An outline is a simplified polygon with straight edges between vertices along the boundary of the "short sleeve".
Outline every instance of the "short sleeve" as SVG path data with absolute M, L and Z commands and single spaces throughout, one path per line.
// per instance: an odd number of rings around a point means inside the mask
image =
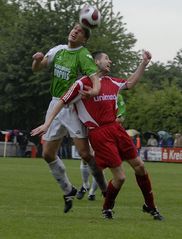
M 80 53 L 79 57 L 80 69 L 82 74 L 85 75 L 89 76 L 89 77 L 97 73 L 98 71 L 98 69 L 94 61 L 92 56 L 89 51 L 85 48 L 84 47 Z
M 46 53 L 45 57 L 49 58 L 48 59 L 48 64 L 50 65 L 52 62 L 57 52 L 63 49 L 67 49 L 67 45 L 60 45 L 56 46 L 52 48 Z

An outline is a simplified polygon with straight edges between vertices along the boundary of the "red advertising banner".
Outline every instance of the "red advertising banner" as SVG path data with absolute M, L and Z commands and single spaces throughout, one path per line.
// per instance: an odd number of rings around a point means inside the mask
M 152 147 L 142 147 L 140 150 L 140 156 L 142 160 L 147 161 L 154 161 L 169 162 L 182 163 L 182 148 L 170 148 Z
M 165 162 L 182 162 L 182 148 L 162 148 L 162 161 Z

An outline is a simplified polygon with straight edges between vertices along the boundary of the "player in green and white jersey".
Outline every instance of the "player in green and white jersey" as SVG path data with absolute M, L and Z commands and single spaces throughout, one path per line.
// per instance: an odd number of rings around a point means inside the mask
M 89 76 L 93 82 L 93 88 L 87 92 L 87 96 L 94 96 L 98 94 L 100 89 L 100 84 L 97 72 L 97 67 L 90 53 L 84 46 L 90 35 L 90 30 L 83 28 L 78 24 L 76 24 L 68 35 L 68 45 L 59 45 L 49 50 L 45 56 L 42 52 L 38 52 L 33 55 L 32 71 L 39 71 L 45 68 L 49 67 L 51 71 L 51 85 L 50 90 L 52 95 L 52 99 L 49 105 L 47 112 L 46 117 L 52 112 L 54 105 L 58 102 L 60 98 L 78 78 L 80 74 Z M 44 142 L 43 147 L 43 157 L 48 164 L 53 175 L 59 184 L 64 193 L 64 199 L 65 203 L 64 212 L 68 212 L 72 207 L 72 201 L 77 192 L 77 190 L 71 183 L 66 173 L 64 164 L 57 155 L 59 149 L 64 136 L 66 135 L 68 131 L 74 142 L 80 155 L 89 165 L 93 175 L 103 193 L 105 192 L 107 186 L 102 171 L 96 167 L 95 161 L 90 151 L 85 128 L 79 120 L 74 108 L 72 104 L 64 108 L 52 123 L 47 132 L 43 137 Z

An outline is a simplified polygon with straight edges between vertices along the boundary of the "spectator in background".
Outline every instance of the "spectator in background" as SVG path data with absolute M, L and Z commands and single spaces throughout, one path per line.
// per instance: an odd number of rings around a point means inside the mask
M 68 159 L 71 157 L 71 151 L 72 139 L 69 135 L 68 133 L 67 135 L 65 135 L 62 142 L 61 147 L 59 151 L 59 154 L 58 154 L 61 158 Z
M 180 148 L 182 147 L 182 135 L 180 133 L 176 133 L 174 136 L 174 142 L 173 147 Z
M 169 147 L 173 147 L 174 141 L 173 137 L 171 136 L 167 138 L 166 142 L 166 146 Z
M 158 146 L 158 142 L 156 138 L 155 139 L 154 135 L 151 134 L 150 137 L 147 142 L 147 146 L 157 147 Z
M 136 135 L 136 147 L 138 152 L 138 154 L 141 148 L 141 140 L 139 135 Z
M 164 141 L 162 137 L 160 137 L 158 146 L 160 147 L 164 147 Z
M 19 156 L 21 157 L 25 157 L 26 155 L 26 149 L 28 142 L 28 138 L 26 134 L 20 133 L 19 133 L 17 137 L 17 141 L 19 145 Z

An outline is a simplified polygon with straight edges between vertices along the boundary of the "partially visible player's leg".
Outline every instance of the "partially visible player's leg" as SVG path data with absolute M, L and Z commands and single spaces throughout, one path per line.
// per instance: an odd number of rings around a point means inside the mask
M 81 176 L 82 176 L 83 187 L 88 190 L 90 187 L 89 178 L 90 174 L 90 170 L 88 164 L 83 160 L 81 160 L 80 165 Z
M 145 203 L 143 206 L 143 211 L 146 212 L 151 213 L 149 214 L 153 215 L 154 219 L 159 220 L 163 220 L 164 218 L 160 214 L 156 207 L 154 200 L 154 194 L 153 196 L 151 181 L 147 172 L 147 171 L 144 166 L 144 162 L 138 157 L 134 158 L 136 159 L 131 160 L 127 160 L 127 161 L 135 171 L 135 175 L 137 183 L 141 190 L 145 201 Z
M 95 193 L 98 187 L 98 185 L 94 177 L 92 177 L 92 182 L 88 195 L 88 200 L 93 201 L 95 200 Z
M 94 157 L 91 153 L 90 151 L 90 147 L 87 138 L 73 138 L 74 143 L 79 153 L 79 154 L 83 160 L 87 162 L 90 168 L 90 170 L 92 174 L 97 182 L 98 185 L 103 193 L 106 192 L 107 188 L 107 184 L 104 176 L 102 170 L 97 167 Z
M 90 169 L 87 163 L 83 160 L 81 160 L 80 163 L 80 169 L 82 180 L 82 185 L 77 193 L 76 197 L 78 198 L 76 199 L 82 199 L 87 191 L 89 190 L 90 186 L 89 179 L 90 173 Z
M 72 105 L 71 105 L 65 109 L 65 114 L 61 122 L 64 123 L 65 127 L 68 129 L 69 133 L 72 138 L 80 156 L 85 162 L 87 162 L 90 168 L 92 174 L 95 178 L 102 192 L 106 192 L 107 186 L 105 179 L 103 175 L 102 170 L 98 169 L 94 158 L 90 151 L 90 148 L 87 137 L 87 131 L 86 127 L 82 124 L 78 117 L 77 113 Z

